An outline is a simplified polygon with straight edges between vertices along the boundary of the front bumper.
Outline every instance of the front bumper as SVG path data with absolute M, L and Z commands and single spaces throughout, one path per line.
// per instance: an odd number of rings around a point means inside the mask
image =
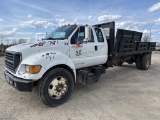
M 15 88 L 20 91 L 31 92 L 33 88 L 33 84 L 34 84 L 33 80 L 27 80 L 16 77 L 11 74 L 7 71 L 4 72 L 4 73 L 7 83 L 11 85 Z

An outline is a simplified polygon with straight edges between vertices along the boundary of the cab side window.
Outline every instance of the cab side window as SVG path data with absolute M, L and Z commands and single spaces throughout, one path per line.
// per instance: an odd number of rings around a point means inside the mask
M 93 31 L 91 29 L 91 39 L 87 42 L 94 42 L 94 40 Z
M 85 38 L 85 27 L 81 26 L 83 27 L 78 28 L 74 35 L 72 36 L 71 40 L 71 44 L 75 44 L 77 42 L 82 43 Z
M 85 38 L 85 27 L 80 27 L 79 29 L 78 40 L 77 41 L 82 43 Z
M 78 29 L 71 38 L 71 44 L 75 44 L 77 40 L 78 34 L 79 29 Z
M 97 28 L 95 28 L 95 30 L 98 42 L 104 42 L 103 34 L 102 33 L 101 29 Z

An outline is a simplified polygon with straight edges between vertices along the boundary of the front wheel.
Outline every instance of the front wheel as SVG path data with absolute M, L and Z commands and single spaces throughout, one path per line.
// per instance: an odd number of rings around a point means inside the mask
M 42 78 L 42 79 L 39 84 L 38 89 L 38 94 L 43 103 L 48 106 L 53 107 L 57 106 L 64 103 L 69 97 L 70 96 L 72 91 L 74 87 L 74 79 L 72 75 L 68 70 L 61 68 L 56 68 L 51 70 Z

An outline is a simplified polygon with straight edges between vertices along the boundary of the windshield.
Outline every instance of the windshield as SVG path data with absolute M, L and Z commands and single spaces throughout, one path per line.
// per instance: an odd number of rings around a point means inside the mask
M 68 39 L 68 38 L 75 29 L 77 26 L 75 25 L 71 25 L 69 26 L 65 26 L 59 27 L 57 28 L 43 39 L 44 40 L 61 40 Z

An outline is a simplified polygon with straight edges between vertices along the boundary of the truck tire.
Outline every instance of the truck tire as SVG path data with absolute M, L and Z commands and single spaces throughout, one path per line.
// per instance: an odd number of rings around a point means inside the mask
M 136 59 L 136 65 L 137 69 L 141 69 L 141 55 L 139 55 Z
M 141 66 L 142 70 L 146 70 L 149 69 L 150 63 L 150 55 L 146 54 L 142 56 L 141 62 Z
M 116 66 L 122 66 L 123 62 L 124 61 L 118 60 L 116 62 Z
M 64 103 L 68 99 L 71 94 L 74 87 L 74 79 L 72 74 L 67 70 L 63 68 L 56 68 L 49 71 L 49 72 L 45 74 L 41 81 L 39 83 L 38 90 L 38 94 L 42 102 L 46 105 L 50 107 L 55 107 L 59 105 Z
M 126 61 L 128 64 L 132 64 L 136 61 L 134 59 L 131 59 Z

